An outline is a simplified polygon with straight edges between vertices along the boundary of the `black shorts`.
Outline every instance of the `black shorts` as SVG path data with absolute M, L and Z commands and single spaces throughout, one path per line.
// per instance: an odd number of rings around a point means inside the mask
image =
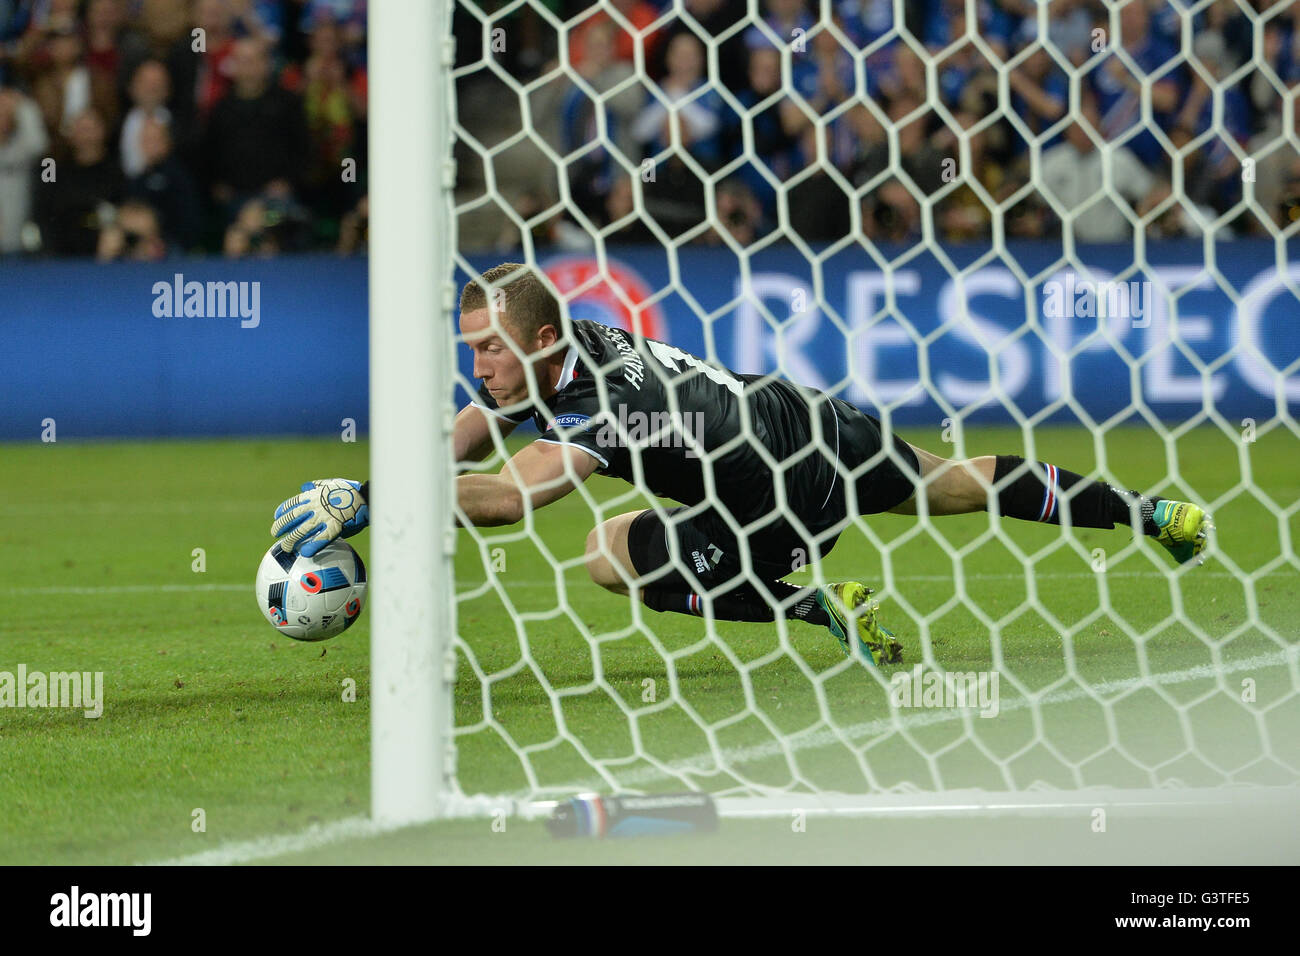
M 889 511 L 912 497 L 920 480 L 920 465 L 914 449 L 897 434 L 891 433 L 893 454 L 884 452 L 883 427 L 879 420 L 838 399 L 831 399 L 840 426 L 839 460 L 847 471 L 858 472 L 852 498 L 841 487 L 833 498 L 845 517 L 854 512 L 859 515 L 877 514 Z
M 847 404 L 833 399 L 839 421 L 839 461 L 846 472 L 858 472 L 851 496 L 844 479 L 838 479 L 828 495 L 826 505 L 815 514 L 799 517 L 809 536 L 778 515 L 748 532 L 743 545 L 728 522 L 716 510 L 681 506 L 666 509 L 663 519 L 651 509 L 635 517 L 628 531 L 628 549 L 634 568 L 646 585 L 700 587 L 711 590 L 729 582 L 744 584 L 746 563 L 757 580 L 778 580 L 810 564 L 814 550 L 823 557 L 833 548 L 852 508 L 862 515 L 886 512 L 913 496 L 921 469 L 915 452 L 902 438 L 892 436 L 896 455 L 882 454 L 883 444 L 880 421 Z M 674 563 L 670 537 L 675 539 L 678 563 Z

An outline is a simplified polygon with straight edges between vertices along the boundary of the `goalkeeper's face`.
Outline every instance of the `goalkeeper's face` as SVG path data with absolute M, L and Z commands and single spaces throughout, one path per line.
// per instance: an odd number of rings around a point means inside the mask
M 518 404 L 532 398 L 545 401 L 554 391 L 554 376 L 546 368 L 554 361 L 557 332 L 554 326 L 547 324 L 532 334 L 521 329 L 506 316 L 498 313 L 495 324 L 488 308 L 461 314 L 460 333 L 474 355 L 473 376 L 482 380 L 499 407 Z M 527 369 L 530 365 L 542 394 L 530 395 Z

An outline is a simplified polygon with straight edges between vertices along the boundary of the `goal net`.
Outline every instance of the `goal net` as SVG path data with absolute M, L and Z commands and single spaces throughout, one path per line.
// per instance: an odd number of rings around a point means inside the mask
M 599 525 L 622 513 L 673 508 L 646 487 L 597 476 L 515 525 L 458 530 L 444 617 L 454 664 L 434 671 L 447 696 L 432 715 L 438 792 L 478 808 L 595 793 L 710 791 L 733 813 L 825 807 L 1046 805 L 1096 793 L 1221 793 L 1226 787 L 1294 785 L 1300 765 L 1296 595 L 1300 377 L 1299 266 L 1291 262 L 1299 210 L 1300 5 L 1260 2 L 1077 2 L 616 0 L 586 7 L 557 0 L 454 0 L 442 26 L 455 32 L 455 57 L 441 71 L 456 186 L 443 231 L 457 288 L 501 261 L 525 262 L 560 298 L 565 323 L 590 318 L 672 347 L 645 351 L 649 374 L 672 378 L 691 354 L 737 373 L 780 376 L 861 407 L 891 432 L 946 459 L 1013 453 L 1125 487 L 1205 506 L 1220 530 L 1203 566 L 1177 565 L 1151 537 L 1073 527 L 1067 499 L 1060 527 L 983 514 L 853 517 L 829 554 L 791 553 L 789 583 L 865 582 L 904 649 L 902 664 L 879 666 L 844 654 L 829 632 L 778 613 L 770 624 L 716 620 L 711 602 L 757 574 L 744 553 L 741 577 L 703 594 L 702 616 L 649 610 L 637 597 L 601 590 L 588 576 L 589 549 L 610 552 Z M 436 353 L 455 388 L 455 408 L 479 399 L 472 357 L 444 288 Z M 691 440 L 669 425 L 637 434 L 609 408 L 618 438 L 639 462 L 661 441 Z M 496 473 L 534 434 L 526 424 L 467 469 Z M 794 469 L 811 454 L 835 460 L 834 436 L 824 434 L 776 469 Z M 731 476 L 703 449 L 711 506 Z M 376 449 L 377 515 L 391 506 Z M 686 574 L 693 556 L 670 548 L 673 568 Z

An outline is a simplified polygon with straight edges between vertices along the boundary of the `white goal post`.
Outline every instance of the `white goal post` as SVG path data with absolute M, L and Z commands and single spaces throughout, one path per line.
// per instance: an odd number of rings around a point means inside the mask
M 1177 622 L 1203 641 L 1213 664 L 1187 663 L 1161 668 L 1148 647 L 1164 652 L 1160 630 L 1117 626 L 1134 641 L 1133 665 L 1129 673 L 1083 681 L 1074 654 L 1084 621 L 1068 627 L 1062 636 L 1061 685 L 1014 685 L 1017 697 L 1005 707 L 1031 725 L 1033 744 L 1010 754 L 988 746 L 970 712 L 901 717 L 898 711 L 854 724 L 825 719 L 833 708 L 828 702 L 849 664 L 829 675 L 800 666 L 815 695 L 819 724 L 786 734 L 780 722 L 753 703 L 755 675 L 782 654 L 745 662 L 729 655 L 711 620 L 693 622 L 706 634 L 701 639 L 735 670 L 737 698 L 733 715 L 705 717 L 677 689 L 680 666 L 694 645 L 669 648 L 654 636 L 655 623 L 673 615 L 653 615 L 629 606 L 627 625 L 616 633 L 593 633 L 579 624 L 574 627 L 597 660 L 613 642 L 642 634 L 663 658 L 668 684 L 683 721 L 709 743 L 704 752 L 683 758 L 667 737 L 642 734 L 642 722 L 653 721 L 665 708 L 620 702 L 617 707 L 631 716 L 632 755 L 612 758 L 590 750 L 582 733 L 565 724 L 565 706 L 579 693 L 570 688 L 558 693 L 542 681 L 557 726 L 551 739 L 522 745 L 500 732 L 497 709 L 512 706 L 492 699 L 492 685 L 522 672 L 541 670 L 529 641 L 551 619 L 575 619 L 563 579 L 583 566 L 580 557 L 566 556 L 555 572 L 556 613 L 531 612 L 515 618 L 521 648 L 517 662 L 482 666 L 472 654 L 470 638 L 456 631 L 466 594 L 476 601 L 505 595 L 509 588 L 484 561 L 481 582 L 462 592 L 455 581 L 455 486 L 451 436 L 453 390 L 461 399 L 472 386 L 457 368 L 456 351 L 466 348 L 454 331 L 458 274 L 473 273 L 478 260 L 457 248 L 458 218 L 490 206 L 517 229 L 526 262 L 541 272 L 548 253 L 535 247 L 531 229 L 559 210 L 572 210 L 566 175 L 559 176 L 559 198 L 531 212 L 519 212 L 500 193 L 491 167 L 507 151 L 524 144 L 562 171 L 580 156 L 564 155 L 529 125 L 535 119 L 527 105 L 522 107 L 520 133 L 488 146 L 466 134 L 466 118 L 457 115 L 456 81 L 480 70 L 511 88 L 524 105 L 546 84 L 516 80 L 487 53 L 482 61 L 454 70 L 452 14 L 458 7 L 480 24 L 487 52 L 498 27 L 524 8 L 559 37 L 559 69 L 567 80 L 576 82 L 577 72 L 569 61 L 567 39 L 587 14 L 566 23 L 540 1 L 516 0 L 490 10 L 470 0 L 373 0 L 369 10 L 370 132 L 370 298 L 371 478 L 377 499 L 371 523 L 372 570 L 370 576 L 372 732 L 371 816 L 382 826 L 398 826 L 446 817 L 497 812 L 502 809 L 530 816 L 540 802 L 574 794 L 563 789 L 569 783 L 582 789 L 642 791 L 665 787 L 709 789 L 709 779 L 719 779 L 720 812 L 725 816 L 787 815 L 795 808 L 831 814 L 1069 812 L 1092 806 L 1179 807 L 1226 801 L 1234 795 L 1233 784 L 1264 782 L 1293 788 L 1300 776 L 1293 749 L 1270 736 L 1276 729 L 1262 707 L 1244 706 L 1240 726 L 1261 753 L 1270 773 L 1218 773 L 1223 764 L 1218 752 L 1203 759 L 1192 743 L 1189 755 L 1149 757 L 1141 748 L 1148 743 L 1141 728 L 1133 729 L 1130 703 L 1149 694 L 1162 711 L 1175 713 L 1173 733 L 1193 741 L 1192 712 L 1232 695 L 1238 680 L 1263 668 L 1280 677 L 1281 703 L 1292 709 L 1300 696 L 1300 662 L 1295 649 L 1261 615 L 1256 593 L 1265 575 L 1300 569 L 1292 541 L 1284 537 L 1278 559 L 1262 569 L 1245 569 L 1228 560 L 1216 573 L 1229 576 L 1244 594 L 1244 619 L 1240 632 L 1271 639 L 1277 645 L 1254 655 L 1225 662 L 1220 643 L 1205 636 L 1184 609 L 1182 593 L 1194 580 L 1183 569 L 1152 573 L 1172 606 Z M 1093 706 L 1106 743 L 1097 752 L 1110 750 L 1139 767 L 1155 766 L 1163 772 L 1146 774 L 1147 780 L 1162 779 L 1158 787 L 1119 772 L 1112 787 L 1080 797 L 1080 789 L 1060 789 L 1037 781 L 1024 788 L 1005 783 L 1003 789 L 933 786 L 942 775 L 936 768 L 954 752 L 970 750 L 982 761 L 1000 767 L 1004 783 L 1013 777 L 1008 768 L 1015 760 L 1045 757 L 1069 768 L 1076 782 L 1084 777 L 1079 768 L 1099 756 L 1083 751 L 1081 741 L 1059 750 L 1051 740 L 1059 718 L 1044 709 L 1058 705 L 1061 714 Z M 458 649 L 461 653 L 460 676 L 476 680 L 476 734 L 501 736 L 492 745 L 510 750 L 528 783 L 493 787 L 490 782 L 466 794 L 457 770 L 457 750 L 473 733 L 459 733 L 455 714 Z M 453 192 L 456 176 L 453 148 L 457 141 L 466 143 L 486 167 L 484 196 L 457 205 Z M 1274 430 L 1300 437 L 1300 429 L 1289 411 L 1298 360 L 1288 369 L 1271 369 L 1267 377 L 1276 394 L 1277 414 L 1258 424 L 1265 434 Z M 808 773 L 800 755 L 820 747 L 834 747 L 871 785 L 858 788 L 816 784 L 820 774 L 839 781 L 840 766 L 816 766 Z M 942 614 L 909 607 L 903 600 L 910 619 L 925 636 L 919 645 L 914 639 L 907 662 L 942 672 L 932 653 Z M 897 310 L 892 282 L 901 265 L 876 256 L 867 263 L 884 274 L 881 315 L 888 310 L 917 342 L 923 338 Z M 536 764 L 562 749 L 586 762 L 591 772 L 582 777 L 541 777 Z M 691 304 L 711 345 L 716 312 L 696 305 L 687 280 L 673 268 L 670 292 Z M 768 785 L 762 774 L 748 775 L 740 766 L 761 766 L 766 761 L 800 767 L 789 780 Z M 1067 352 L 1061 407 L 1072 406 L 1072 389 L 1087 386 L 1069 381 L 1069 359 L 1082 350 L 1109 342 L 1104 332 Z M 1158 454 L 1167 455 L 1177 475 L 1177 444 L 1185 429 L 1150 421 L 1165 443 Z M 1037 423 L 1047 416 L 1013 410 L 1008 419 L 1021 427 L 1026 447 L 1034 449 Z M 910 539 L 885 544 L 868 529 L 861 533 L 886 555 L 884 585 L 891 587 L 897 570 L 889 556 Z M 976 609 L 976 616 L 992 625 L 994 649 L 989 666 L 1001 667 L 1007 649 L 999 639 L 1007 618 L 996 620 Z M 898 781 L 876 787 L 870 768 L 881 752 L 897 766 Z M 1098 620 L 1123 615 L 1104 580 L 1097 578 Z M 1221 363 L 1208 368 L 1198 363 L 1207 398 L 1206 422 L 1227 429 L 1215 407 L 1209 380 Z M 1180 299 L 1195 286 L 1187 279 L 1177 288 L 1164 290 L 1168 321 L 1177 328 Z M 531 520 L 514 537 L 498 539 L 551 553 Z M 1274 228 L 1281 282 L 1291 288 L 1286 239 L 1297 235 L 1294 226 L 1284 235 Z M 1053 274 L 1013 266 L 1018 284 L 1036 293 Z M 498 540 L 478 529 L 468 529 L 462 541 L 484 556 Z M 999 381 L 999 358 L 990 351 L 990 387 L 994 401 L 1012 406 Z M 726 231 L 719 219 L 716 197 L 717 175 L 706 190 L 708 225 Z M 768 332 L 781 327 L 785 318 L 758 301 L 756 313 Z M 588 221 L 593 259 L 607 265 L 604 235 Z M 1186 758 L 1188 767 L 1214 782 L 1179 786 L 1179 762 Z M 979 127 L 956 134 L 956 154 L 967 158 Z M 1208 247 L 1228 219 L 1226 214 L 1215 220 L 1199 220 Z M 759 729 L 753 741 L 725 744 L 728 734 L 751 723 Z M 582 489 L 573 496 L 589 503 L 593 525 L 611 515 Z M 1000 225 L 993 233 L 990 257 L 1008 257 L 1007 239 Z M 683 0 L 673 0 L 660 20 L 642 32 L 645 36 L 684 11 Z M 1021 608 L 1028 615 L 1044 615 L 1035 582 Z M 962 269 L 940 254 L 948 272 L 960 281 L 973 275 L 979 262 Z M 919 386 L 936 397 L 939 370 L 926 369 Z M 1092 274 L 1074 255 L 1074 240 L 1065 241 L 1065 256 L 1081 276 Z M 956 742 L 937 742 L 930 732 L 950 726 L 961 728 Z M 961 571 L 953 607 L 972 603 Z M 738 298 L 747 297 L 748 254 L 740 254 L 745 264 L 737 281 Z M 1034 145 L 1033 187 L 1043 185 L 1038 143 Z M 833 313 L 818 282 L 813 287 L 814 306 Z M 1226 506 L 1252 490 L 1248 486 L 1227 492 L 1219 503 Z M 647 211 L 641 191 L 634 188 L 630 206 L 639 215 Z M 1082 214 L 1057 205 L 1054 210 L 1068 226 Z M 637 50 L 637 81 L 649 84 L 644 56 Z M 1082 557 L 1087 552 L 1067 527 L 1068 548 Z M 813 576 L 800 583 L 826 583 L 820 563 L 813 561 Z M 875 674 L 865 678 L 873 690 L 888 693 L 884 680 Z M 987 205 L 1000 203 L 974 182 L 971 189 Z M 590 683 L 591 694 L 610 692 L 597 673 Z M 750 24 L 758 20 L 763 6 L 756 0 L 749 0 Z M 961 296 L 955 306 L 963 321 L 975 325 Z M 785 624 L 777 622 L 782 653 L 790 647 Z M 1184 198 L 1182 176 L 1173 177 L 1173 199 Z M 1006 541 L 1000 531 L 990 531 L 979 543 Z M 609 100 L 626 87 L 597 92 L 596 100 Z M 1070 97 L 1070 120 L 1081 106 L 1076 90 Z M 1198 696 L 1184 695 L 1182 688 L 1203 686 L 1210 688 Z M 566 313 L 579 296 L 561 291 Z M 936 55 L 921 48 L 917 54 L 932 68 Z M 619 159 L 626 173 L 636 175 L 637 162 Z M 1188 16 L 1206 5 L 1175 4 Z M 1017 195 L 1001 202 L 1002 213 L 1024 197 Z M 1296 511 L 1270 507 L 1283 522 Z M 1114 481 L 1103 455 L 1099 466 L 1105 479 Z M 998 95 L 1004 99 L 1011 95 L 1004 75 Z M 608 3 L 611 18 L 634 30 Z M 831 0 L 813 1 L 812 8 L 831 9 Z M 1120 23 L 1118 5 L 1111 4 L 1111 22 Z M 1300 151 L 1289 118 L 1283 126 Z M 903 0 L 894 0 L 895 17 L 902 18 Z M 932 533 L 927 515 L 919 519 L 923 532 Z M 947 195 L 957 189 L 968 174 L 963 170 Z M 1131 271 L 1135 276 L 1145 263 L 1138 255 Z M 1118 188 L 1108 169 L 1106 191 Z M 789 52 L 784 50 L 785 80 L 789 78 Z M 1240 289 L 1226 293 L 1240 307 Z M 895 146 L 890 172 L 901 165 Z M 1085 586 L 1094 586 L 1086 569 L 1080 573 Z M 1190 28 L 1183 30 L 1184 44 L 1193 42 Z M 1135 360 L 1132 374 L 1136 381 L 1142 362 Z M 1047 13 L 1040 12 L 1039 23 L 1046 29 Z M 686 163 L 709 178 L 688 156 Z M 715 39 L 703 41 L 706 48 L 718 46 Z M 889 424 L 890 407 L 880 415 Z M 800 239 L 799 252 L 811 255 Z M 680 246 L 670 240 L 674 257 Z M 682 107 L 666 104 L 672 114 Z
M 371 814 L 376 823 L 393 827 L 432 819 L 442 813 L 455 756 L 450 751 L 451 697 L 447 665 L 454 625 L 452 482 L 449 399 L 453 382 L 447 357 L 453 348 L 450 323 L 455 220 L 451 214 L 451 53 L 449 0 L 381 0 L 369 9 L 370 145 L 371 166 L 369 200 L 374 223 L 370 246 L 371 481 L 384 504 L 372 510 L 372 562 L 369 609 L 373 624 L 371 659 Z

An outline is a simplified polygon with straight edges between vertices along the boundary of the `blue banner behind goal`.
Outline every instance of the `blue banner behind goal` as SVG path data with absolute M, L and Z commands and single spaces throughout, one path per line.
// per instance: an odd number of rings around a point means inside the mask
M 1178 424 L 1212 409 L 1233 425 L 1300 406 L 1300 269 L 1296 246 L 1284 261 L 1272 241 L 1240 240 L 1215 244 L 1211 263 L 1201 241 L 1151 243 L 1145 270 L 1132 271 L 1132 246 L 1083 247 L 1079 257 L 1088 269 L 1057 269 L 1060 243 L 1010 243 L 1001 257 L 981 248 L 886 250 L 892 269 L 857 247 L 823 257 L 819 271 L 789 245 L 753 256 L 746 288 L 738 258 L 726 248 L 684 247 L 673 260 L 657 246 L 612 249 L 605 274 L 591 254 L 545 254 L 539 262 L 561 291 L 572 293 L 572 315 L 635 328 L 743 372 L 778 372 L 871 409 L 887 408 L 896 423 L 937 425 L 950 416 L 971 422 L 1136 420 L 1141 414 Z M 6 368 L 0 414 L 0 439 L 36 439 L 46 418 L 58 421 L 59 438 L 337 433 L 350 418 L 362 434 L 368 429 L 367 261 L 316 256 L 258 260 L 178 260 L 154 265 L 8 261 L 0 266 L 0 317 Z M 521 255 L 516 253 L 470 259 L 477 270 Z M 470 377 L 470 356 L 462 349 L 459 372 Z M 1177 292 L 1177 320 L 1170 319 L 1169 289 Z

